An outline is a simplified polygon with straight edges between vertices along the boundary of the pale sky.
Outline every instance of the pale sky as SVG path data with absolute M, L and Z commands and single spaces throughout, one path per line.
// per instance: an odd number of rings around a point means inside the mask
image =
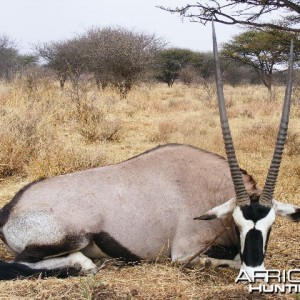
M 211 36 L 211 25 L 204 26 L 198 23 L 192 23 L 187 20 L 182 21 L 178 15 L 171 14 L 156 7 L 158 5 L 169 7 L 179 6 L 189 2 L 180 0 L 61 0 L 5 0 L 1 2 L 0 21 L 0 34 L 5 34 L 15 41 L 22 52 L 30 52 L 34 45 L 45 42 L 56 41 L 72 37 L 77 33 L 82 33 L 87 29 L 91 27 L 120 26 L 131 29 L 148 33 L 154 33 L 158 36 L 163 38 L 168 42 L 170 46 L 178 47 L 201 51 L 208 51 L 212 50 Z M 229 41 L 234 35 L 240 33 L 242 28 L 217 24 L 216 26 L 218 41 L 220 43 Z

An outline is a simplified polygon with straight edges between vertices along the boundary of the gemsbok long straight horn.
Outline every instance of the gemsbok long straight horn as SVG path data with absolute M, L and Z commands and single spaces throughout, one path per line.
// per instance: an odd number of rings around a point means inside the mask
M 11 263 L 0 262 L 0 280 L 36 275 L 40 273 L 44 276 L 59 274 L 63 277 L 70 271 L 76 274 L 77 270 L 71 268 L 80 266 L 82 272 L 96 272 L 97 268 L 92 260 L 99 258 L 117 258 L 129 262 L 137 262 L 144 259 L 156 260 L 158 256 L 166 256 L 177 262 L 186 263 L 196 252 L 210 244 L 210 248 L 205 252 L 206 257 L 197 257 L 190 263 L 195 266 L 205 263 L 208 256 L 213 266 L 226 265 L 245 271 L 251 277 L 256 270 L 264 270 L 264 258 L 270 231 L 276 213 L 296 221 L 300 221 L 300 208 L 291 204 L 281 203 L 272 198 L 287 128 L 288 108 L 284 109 L 277 145 L 264 191 L 257 187 L 255 180 L 238 166 L 228 123 L 221 79 L 220 65 L 217 50 L 215 33 L 213 33 L 217 73 L 218 97 L 223 135 L 228 161 L 216 154 L 187 145 L 173 144 L 160 146 L 118 164 L 79 171 L 34 182 L 24 187 L 0 211 L 0 237 L 15 256 L 15 262 Z M 217 240 L 216 233 L 224 230 L 224 224 L 217 218 L 221 218 L 229 216 L 229 229 Z M 292 60 L 291 59 L 286 100 L 289 106 L 290 101 Z M 212 221 L 194 221 L 194 216 L 201 216 L 196 219 Z M 208 243 L 216 239 L 216 244 Z
M 242 174 L 236 158 L 235 151 L 232 138 L 231 133 L 229 126 L 226 108 L 224 97 L 220 63 L 218 53 L 216 36 L 215 31 L 214 23 L 212 20 L 213 42 L 213 50 L 215 62 L 216 70 L 216 80 L 218 100 L 219 111 L 222 131 L 225 148 L 228 161 L 236 195 L 236 199 L 237 205 L 243 205 L 250 204 L 250 199 L 246 191 L 242 176 Z
M 236 234 L 239 244 L 239 248 L 241 263 L 241 271 L 247 272 L 250 278 L 253 278 L 255 271 L 264 271 L 264 258 L 271 227 L 275 219 L 276 213 L 290 218 L 295 221 L 299 221 L 300 215 L 300 208 L 287 204 L 283 204 L 273 199 L 274 190 L 287 134 L 292 88 L 293 52 L 293 42 L 291 42 L 288 73 L 285 96 L 282 115 L 276 144 L 273 157 L 266 181 L 265 185 L 262 191 L 258 189 L 256 193 L 251 194 L 244 185 L 245 180 L 238 165 L 236 157 L 229 127 L 222 85 L 220 64 L 218 56 L 216 36 L 215 31 L 214 24 L 212 24 L 213 32 L 213 45 L 216 69 L 216 79 L 218 94 L 218 100 L 221 124 L 227 157 L 235 192 L 235 197 L 224 204 L 214 208 L 196 219 L 207 220 L 225 216 L 232 213 L 233 219 L 236 226 Z
M 269 206 L 273 206 L 272 202 L 273 196 L 278 174 L 283 152 L 286 140 L 289 120 L 290 107 L 291 103 L 292 87 L 293 60 L 293 40 L 291 41 L 288 74 L 284 102 L 282 114 L 277 139 L 273 156 L 264 187 L 261 195 L 259 201 L 262 205 Z

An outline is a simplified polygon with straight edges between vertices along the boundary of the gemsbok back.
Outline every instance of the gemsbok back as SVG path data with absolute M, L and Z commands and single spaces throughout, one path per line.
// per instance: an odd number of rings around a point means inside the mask
M 40 273 L 68 275 L 67 270 L 76 270 L 80 268 L 83 272 L 95 272 L 96 266 L 91 259 L 106 257 L 119 258 L 127 262 L 136 262 L 146 259 L 155 259 L 160 255 L 168 256 L 174 261 L 185 263 L 193 255 L 210 242 L 224 227 L 224 217 L 230 224 L 229 228 L 205 253 L 213 265 L 228 265 L 245 271 L 252 277 L 254 270 L 264 270 L 264 259 L 271 227 L 277 214 L 287 217 L 294 221 L 300 221 L 300 208 L 293 205 L 279 202 L 273 199 L 273 194 L 287 133 L 291 97 L 292 65 L 293 49 L 291 45 L 288 77 L 283 111 L 275 150 L 264 188 L 258 188 L 254 179 L 239 167 L 235 154 L 225 107 L 215 33 L 213 28 L 214 51 L 216 66 L 216 77 L 220 115 L 223 134 L 228 161 L 218 155 L 187 145 L 171 144 L 158 147 L 118 164 L 81 171 L 33 182 L 19 191 L 12 200 L 0 210 L 0 234 L 3 241 L 15 255 L 15 262 L 11 263 L 0 262 L 0 279 L 8 279 Z M 194 265 L 205 262 L 205 258 L 197 257 L 190 263 Z

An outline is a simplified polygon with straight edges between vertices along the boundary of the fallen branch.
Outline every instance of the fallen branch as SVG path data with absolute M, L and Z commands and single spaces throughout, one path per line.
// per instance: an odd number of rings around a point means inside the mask
M 179 268 L 182 270 L 188 266 L 191 262 L 192 261 L 198 256 L 206 252 L 215 242 L 220 236 L 230 228 L 230 226 L 228 223 L 227 226 L 224 227 L 223 230 L 218 233 L 214 238 L 214 239 L 209 242 L 195 254 L 183 265 Z

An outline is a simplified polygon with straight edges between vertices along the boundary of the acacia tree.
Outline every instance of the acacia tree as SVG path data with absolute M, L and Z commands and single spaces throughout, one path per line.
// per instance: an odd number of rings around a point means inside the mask
M 300 46 L 297 40 L 297 34 L 276 30 L 267 29 L 269 30 L 250 30 L 235 36 L 230 42 L 223 45 L 223 55 L 243 64 L 247 65 L 254 69 L 265 86 L 268 88 L 270 95 L 272 95 L 273 74 L 276 67 L 287 62 L 290 44 L 292 38 L 296 44 L 295 48 L 296 50 Z M 298 56 L 297 51 L 295 51 L 296 58 Z
M 205 24 L 212 20 L 219 23 L 232 25 L 237 24 L 262 28 L 266 27 L 278 30 L 282 30 L 294 32 L 300 32 L 300 4 L 299 0 L 228 0 L 206 0 L 196 1 L 190 0 L 187 4 L 174 8 L 159 7 L 173 13 L 179 13 L 181 17 L 187 18 L 193 22 L 198 22 Z M 271 21 L 264 17 L 275 11 L 277 11 L 276 17 L 278 18 Z
M 195 53 L 191 62 L 193 66 L 199 73 L 203 80 L 207 80 L 211 78 L 214 73 L 215 68 L 214 65 L 214 60 L 213 53 L 211 52 L 195 52 Z
M 157 58 L 156 65 L 157 74 L 156 78 L 160 81 L 166 83 L 171 88 L 175 81 L 179 76 L 180 71 L 188 65 L 192 60 L 194 55 L 192 51 L 187 49 L 171 48 L 172 49 L 167 49 L 160 52 Z

